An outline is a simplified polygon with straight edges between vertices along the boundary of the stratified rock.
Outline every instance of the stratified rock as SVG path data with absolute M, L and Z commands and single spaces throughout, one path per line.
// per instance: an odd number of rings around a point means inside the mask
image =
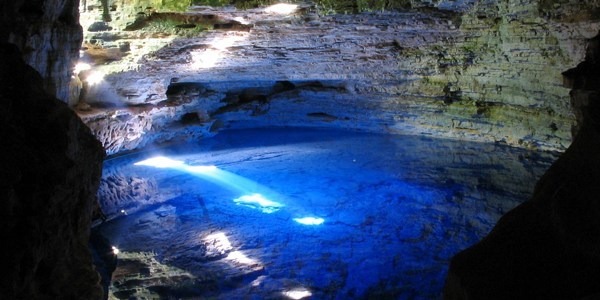
M 314 7 L 307 7 L 292 15 L 273 15 L 260 8 L 243 11 L 231 9 L 192 9 L 188 12 L 155 14 L 158 22 L 153 28 L 170 21 L 177 25 L 164 29 L 162 35 L 139 29 L 125 32 L 124 20 L 135 15 L 127 3 L 114 9 L 111 34 L 90 33 L 85 39 L 106 50 L 119 51 L 119 43 L 129 43 L 132 50 L 113 60 L 104 60 L 92 70 L 106 74 L 101 84 L 88 86 L 83 100 L 94 107 L 113 107 L 105 113 L 86 114 L 85 120 L 112 153 L 141 147 L 157 141 L 155 127 L 125 143 L 120 135 L 105 134 L 117 128 L 133 127 L 144 128 L 152 117 L 143 114 L 110 120 L 115 110 L 140 105 L 153 105 L 173 98 L 176 85 L 205 86 L 206 92 L 185 94 L 186 101 L 171 102 L 183 113 L 207 112 L 206 124 L 219 124 L 223 128 L 278 126 L 312 126 L 357 129 L 389 133 L 422 134 L 459 139 L 504 143 L 525 148 L 563 151 L 571 144 L 575 117 L 569 102 L 569 89 L 563 86 L 560 73 L 582 61 L 586 41 L 600 29 L 600 23 L 593 15 L 599 5 L 590 0 L 577 12 L 574 2 L 562 1 L 522 0 L 518 5 L 504 0 L 476 1 L 417 1 L 410 1 L 410 5 L 418 10 L 373 12 L 350 15 L 320 15 Z M 174 32 L 186 32 L 186 27 L 209 17 L 220 22 L 241 22 L 247 27 L 228 31 L 209 30 L 172 39 Z M 268 82 L 314 83 L 325 86 L 298 86 L 293 89 L 266 94 L 260 90 L 270 87 Z M 179 124 L 181 113 L 163 115 L 156 124 Z M 246 98 L 239 92 L 248 88 L 259 89 L 258 98 Z M 82 15 L 84 20 L 98 20 L 98 12 L 89 11 Z M 152 12 L 138 11 L 142 16 L 153 16 Z M 232 106 L 231 101 L 244 103 L 243 97 L 248 103 Z M 93 58 L 91 49 L 85 53 Z
M 50 94 L 65 102 L 72 102 L 77 99 L 77 95 L 71 95 L 69 88 L 74 65 L 79 56 L 79 51 L 82 40 L 82 31 L 79 21 L 78 0 L 50 0 L 40 1 L 20 0 L 2 1 L 0 5 L 2 12 L 2 19 L 0 23 L 0 41 L 5 41 L 16 45 L 20 50 L 25 61 L 42 75 L 44 89 Z
M 95 195 L 99 183 L 104 152 L 101 146 L 81 120 L 63 103 L 44 91 L 42 78 L 35 70 L 24 63 L 16 46 L 7 44 L 0 44 L 0 137 L 2 143 L 0 150 L 0 183 L 1 213 L 0 238 L 3 244 L 0 266 L 3 273 L 0 285 L 0 299 L 98 299 L 103 297 L 98 275 L 93 267 L 88 244 L 92 213 L 97 207 Z
M 586 60 L 576 68 L 565 73 L 566 81 L 574 88 L 571 95 L 580 128 L 574 141 L 564 154 L 556 161 L 538 183 L 531 200 L 519 206 L 502 217 L 491 233 L 478 244 L 456 255 L 452 260 L 445 290 L 445 299 L 596 299 L 600 294 L 600 204 L 598 196 L 600 192 L 600 115 L 600 86 L 596 84 L 600 79 L 599 42 L 598 36 L 589 43 Z

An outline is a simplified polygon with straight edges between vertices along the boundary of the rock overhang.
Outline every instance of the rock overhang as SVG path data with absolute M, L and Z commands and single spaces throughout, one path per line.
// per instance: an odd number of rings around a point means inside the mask
M 580 57 L 588 34 L 599 28 L 597 21 L 587 20 L 571 23 L 560 23 L 542 16 L 534 2 L 522 7 L 496 7 L 467 1 L 457 6 L 433 8 L 399 12 L 373 12 L 354 15 L 318 15 L 307 8 L 303 14 L 281 16 L 266 14 L 263 9 L 248 10 L 197 8 L 181 15 L 212 15 L 218 24 L 243 24 L 244 28 L 227 27 L 208 30 L 197 36 L 169 37 L 164 44 L 141 56 L 131 66 L 105 76 L 102 84 L 88 89 L 82 101 L 94 106 L 122 107 L 180 103 L 185 114 L 198 114 L 200 120 L 220 123 L 218 127 L 253 126 L 316 126 L 325 126 L 411 134 L 430 134 L 434 136 L 504 143 L 533 149 L 564 150 L 570 143 L 575 120 L 568 99 L 568 89 L 562 86 L 561 72 L 573 66 Z M 295 89 L 296 93 L 272 93 L 271 82 L 336 84 L 340 89 Z M 109 69 L 118 62 L 99 67 Z M 180 114 L 171 121 L 179 121 Z

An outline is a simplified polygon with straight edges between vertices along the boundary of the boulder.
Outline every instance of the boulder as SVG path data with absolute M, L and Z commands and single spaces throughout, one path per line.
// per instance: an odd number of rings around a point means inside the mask
M 104 150 L 88 129 L 68 106 L 43 90 L 43 78 L 22 60 L 22 56 L 17 47 L 10 44 L 0 44 L 0 133 L 0 183 L 1 213 L 0 238 L 4 244 L 0 258 L 0 266 L 3 271 L 3 279 L 0 284 L 0 299 L 100 299 L 102 295 L 99 276 L 94 269 L 88 245 L 92 215 L 97 208 L 95 195 L 100 179 Z

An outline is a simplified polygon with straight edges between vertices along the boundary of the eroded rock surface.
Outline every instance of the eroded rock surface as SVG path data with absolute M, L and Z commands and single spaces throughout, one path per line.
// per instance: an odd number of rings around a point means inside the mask
M 561 72 L 574 66 L 583 59 L 586 38 L 591 38 L 600 28 L 593 15 L 598 4 L 588 3 L 577 10 L 577 4 L 530 1 L 469 1 L 429 3 L 414 0 L 411 6 L 420 10 L 322 16 L 311 6 L 302 6 L 298 13 L 291 15 L 274 15 L 259 9 L 240 11 L 233 9 L 192 8 L 175 24 L 180 32 L 196 24 L 183 19 L 211 16 L 220 22 L 245 25 L 242 29 L 232 25 L 225 30 L 214 26 L 203 32 L 176 38 L 155 33 L 150 40 L 138 40 L 135 36 L 149 36 L 145 31 L 132 31 L 122 34 L 125 25 L 94 34 L 94 41 L 108 50 L 117 49 L 119 36 L 132 47 L 119 60 L 96 68 L 107 74 L 101 83 L 88 87 L 84 100 L 93 109 L 80 114 L 112 153 L 185 136 L 180 122 L 182 115 L 197 114 L 199 120 L 192 129 L 193 137 L 209 135 L 210 129 L 294 125 L 363 129 L 380 132 L 419 134 L 504 143 L 539 149 L 564 150 L 570 144 L 575 118 L 568 100 L 568 89 L 562 86 Z M 102 120 L 138 105 L 150 105 L 160 117 L 129 112 L 124 125 Z M 127 141 L 114 140 L 123 136 L 110 133 L 120 128 L 131 128 L 138 118 L 141 123 Z M 134 62 L 135 48 L 154 49 Z M 158 105 L 165 101 L 177 107 L 178 113 L 169 113 L 170 105 Z M 176 85 L 194 87 L 169 93 Z M 180 134 L 164 130 L 174 126 L 180 128 Z M 280 91 L 276 89 L 278 82 L 288 86 Z
M 2 10 L 2 19 L 0 23 L 0 41 L 5 41 L 15 45 L 20 49 L 24 60 L 42 76 L 44 89 L 50 94 L 65 102 L 74 103 L 78 100 L 79 90 L 77 81 L 72 81 L 73 66 L 79 55 L 79 51 L 82 40 L 82 31 L 79 21 L 78 1 L 72 0 L 56 0 L 40 1 L 16 0 L 14 1 L 4 1 L 0 6 Z

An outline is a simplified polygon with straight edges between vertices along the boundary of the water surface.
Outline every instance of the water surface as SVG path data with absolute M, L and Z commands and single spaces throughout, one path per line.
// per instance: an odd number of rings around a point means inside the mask
M 436 299 L 440 297 L 450 258 L 459 251 L 475 243 L 488 233 L 500 216 L 529 197 L 537 180 L 556 158 L 552 154 L 532 152 L 500 145 L 434 139 L 425 137 L 381 135 L 340 131 L 284 128 L 225 131 L 210 139 L 107 160 L 99 196 L 105 212 L 111 219 L 96 227 L 119 251 L 119 264 L 111 288 L 112 297 L 126 299 L 132 298 L 301 299 Z

